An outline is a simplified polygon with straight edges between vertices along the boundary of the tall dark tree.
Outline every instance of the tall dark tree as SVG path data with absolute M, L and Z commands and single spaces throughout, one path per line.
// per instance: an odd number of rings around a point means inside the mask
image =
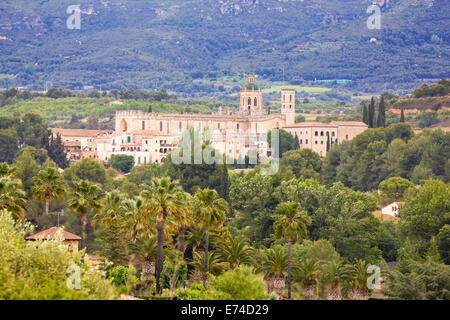
M 368 112 L 368 124 L 369 128 L 374 128 L 374 124 L 375 108 L 375 99 L 373 96 L 369 105 Z
M 366 104 L 364 104 L 363 107 L 363 122 L 367 124 L 369 124 L 368 121 L 368 108 Z
M 327 140 L 326 151 L 328 152 L 330 148 L 331 144 L 330 146 L 330 137 L 331 136 L 327 135 Z
M 51 135 L 50 140 L 47 151 L 48 151 L 48 155 L 60 168 L 64 169 L 68 167 L 69 166 L 69 162 L 67 158 L 67 154 L 65 151 L 62 139 L 59 133 L 58 133 L 55 139 L 53 135 Z
M 379 103 L 378 111 L 377 126 L 378 127 L 385 127 L 386 125 L 385 105 L 384 101 L 384 97 L 381 97 L 381 99 Z
M 405 119 L 404 110 L 402 107 L 401 112 L 400 122 L 403 122 L 401 123 L 405 122 Z
M 295 136 L 293 140 L 291 150 L 295 150 L 300 149 L 300 146 L 298 137 L 296 133 L 295 132 Z

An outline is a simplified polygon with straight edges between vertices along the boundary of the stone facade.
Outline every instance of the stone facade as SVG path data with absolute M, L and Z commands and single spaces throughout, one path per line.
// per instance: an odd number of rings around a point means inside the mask
M 327 146 L 331 147 L 333 144 L 352 139 L 357 135 L 365 131 L 368 127 L 365 123 L 356 121 L 333 121 L 327 124 L 318 122 L 305 122 L 283 127 L 286 131 L 290 132 L 293 136 L 298 138 L 299 142 L 300 148 L 310 148 L 321 156 L 325 156 L 327 152 Z
M 60 133 L 73 161 L 89 157 L 108 162 L 113 154 L 120 154 L 133 156 L 136 165 L 150 163 L 160 163 L 179 143 L 184 131 L 192 128 L 203 133 L 207 128 L 213 132 L 210 140 L 213 148 L 225 155 L 230 159 L 243 159 L 250 154 L 250 150 L 257 150 L 260 156 L 270 155 L 271 151 L 267 142 L 267 133 L 271 130 L 277 128 L 286 130 L 299 139 L 300 148 L 309 148 L 324 157 L 327 151 L 327 144 L 332 144 L 351 139 L 358 134 L 368 128 L 366 124 L 359 122 L 332 122 L 328 124 L 316 122 L 307 122 L 295 124 L 295 105 L 296 93 L 294 89 L 281 89 L 280 110 L 270 113 L 263 111 L 262 90 L 255 85 L 255 76 L 249 75 L 248 83 L 240 92 L 240 107 L 238 112 L 232 112 L 230 108 L 220 108 L 217 112 L 209 114 L 185 114 L 155 113 L 132 110 L 117 111 L 115 119 L 115 132 L 107 132 L 96 130 L 71 130 L 57 129 L 53 131 Z

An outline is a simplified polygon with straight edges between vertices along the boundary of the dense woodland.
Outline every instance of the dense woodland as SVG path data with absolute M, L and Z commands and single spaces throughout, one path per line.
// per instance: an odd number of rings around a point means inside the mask
M 352 140 L 330 146 L 325 159 L 308 149 L 299 149 L 292 136 L 281 134 L 282 155 L 279 172 L 273 176 L 261 174 L 262 164 L 244 171 L 222 165 L 174 165 L 169 158 L 161 165 L 151 164 L 136 166 L 125 157 L 113 157 L 110 163 L 104 164 L 92 159 L 86 159 L 67 167 L 61 141 L 49 139 L 49 129 L 39 116 L 29 115 L 20 118 L 2 118 L 0 122 L 2 138 L 0 177 L 0 254 L 0 298 L 115 299 L 122 293 L 150 299 L 367 299 L 370 295 L 381 294 L 393 299 L 450 299 L 450 184 L 450 132 L 427 129 L 416 135 L 406 122 L 370 128 Z M 83 252 L 70 254 L 56 242 L 38 242 L 38 246 L 25 242 L 24 236 L 57 225 L 58 221 L 69 231 L 82 236 Z M 65 270 L 71 262 L 82 267 L 82 289 L 73 291 L 65 287 Z M 393 201 L 403 202 L 398 218 L 392 221 L 381 221 L 372 214 Z M 370 265 L 382 266 L 382 289 L 367 288 Z M 99 272 L 90 271 L 84 252 L 103 257 Z M 45 277 L 50 271 L 55 276 Z
M 78 90 L 91 86 L 98 90 L 121 89 L 129 87 L 154 90 L 162 88 L 192 97 L 230 94 L 246 73 L 253 72 L 270 81 L 289 81 L 292 85 L 317 80 L 351 80 L 346 85 L 349 89 L 370 93 L 385 90 L 409 90 L 425 79 L 437 79 L 448 76 L 449 62 L 448 5 L 446 0 L 406 0 L 376 1 L 381 7 L 381 29 L 367 29 L 367 21 L 370 16 L 366 12 L 372 1 L 336 0 L 296 1 L 198 0 L 180 2 L 176 0 L 156 1 L 124 1 L 93 2 L 89 0 L 78 0 L 81 10 L 81 30 L 70 30 L 66 28 L 67 7 L 74 4 L 69 1 L 44 0 L 32 2 L 24 0 L 4 0 L 0 6 L 0 19 L 2 23 L 0 54 L 0 87 L 26 86 L 32 90 L 44 90 L 50 84 L 62 88 Z

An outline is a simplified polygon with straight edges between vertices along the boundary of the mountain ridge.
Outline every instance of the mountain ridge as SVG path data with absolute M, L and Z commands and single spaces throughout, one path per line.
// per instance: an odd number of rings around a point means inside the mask
M 212 93 L 211 83 L 221 83 L 236 86 L 245 73 L 253 72 L 270 81 L 286 80 L 295 84 L 316 79 L 346 79 L 353 80 L 349 87 L 356 90 L 407 90 L 417 86 L 424 77 L 433 79 L 449 77 L 450 59 L 448 9 L 444 0 L 428 1 L 411 0 L 377 1 L 382 9 L 382 29 L 370 30 L 366 28 L 367 10 L 373 1 L 351 0 L 293 0 L 232 0 L 140 1 L 97 1 L 79 0 L 81 11 L 81 30 L 69 30 L 64 26 L 69 15 L 65 12 L 71 1 L 44 0 L 40 1 L 6 0 L 0 4 L 0 75 L 0 87 L 27 86 L 31 89 L 42 90 L 48 82 L 57 87 L 77 90 L 90 85 L 98 89 L 122 89 L 126 87 L 149 89 L 165 89 L 181 93 L 207 95 Z

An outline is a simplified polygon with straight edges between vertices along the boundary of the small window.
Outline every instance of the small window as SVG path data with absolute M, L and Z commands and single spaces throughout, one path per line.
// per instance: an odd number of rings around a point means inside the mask
M 145 121 L 142 121 L 142 130 L 145 130 Z
M 318 141 L 315 141 L 315 144 L 318 144 Z
M 348 140 L 348 135 L 346 135 L 346 139 Z
M 318 136 L 318 131 L 315 131 L 315 136 Z
M 322 136 L 324 136 L 324 132 L 322 130 L 320 134 Z
M 332 136 L 334 137 L 335 136 L 335 132 L 332 132 Z
M 305 142 L 305 144 L 308 144 L 308 139 L 306 139 Z
M 160 121 L 160 131 L 163 131 L 163 123 L 164 122 Z

